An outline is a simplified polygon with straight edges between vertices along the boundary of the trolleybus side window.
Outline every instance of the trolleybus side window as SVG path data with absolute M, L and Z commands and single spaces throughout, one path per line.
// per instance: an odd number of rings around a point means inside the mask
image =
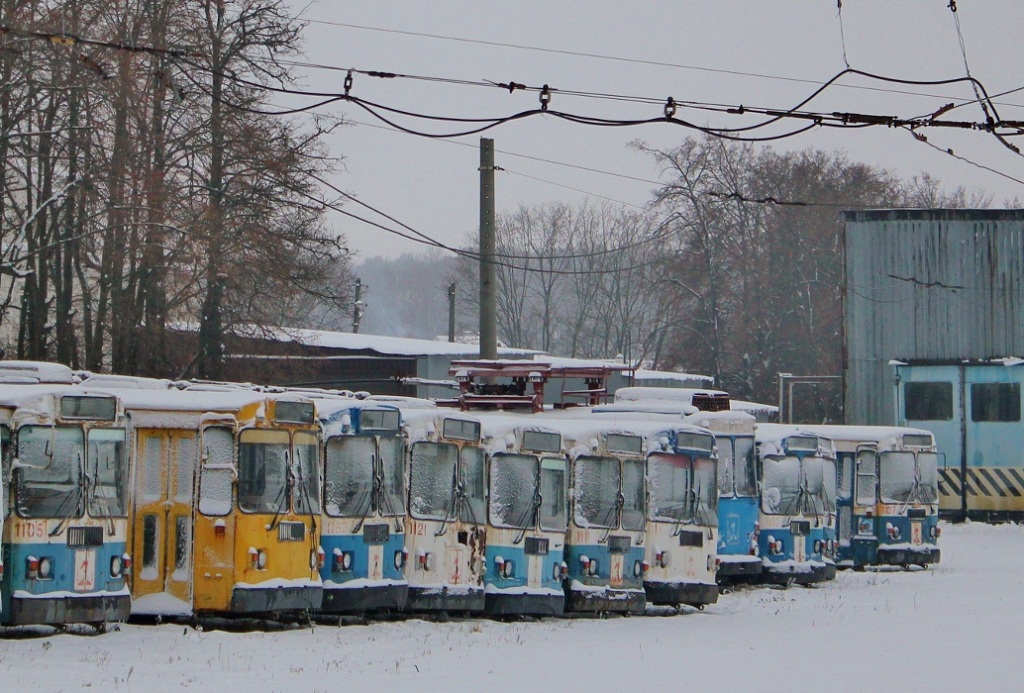
M 611 528 L 618 526 L 618 516 L 621 475 L 620 464 L 618 458 L 581 456 L 576 460 L 574 485 L 575 491 L 574 515 L 577 524 L 583 527 Z
M 380 490 L 381 504 L 380 513 L 386 516 L 404 516 L 406 511 L 405 467 L 406 449 L 404 439 L 397 437 L 381 437 L 378 442 L 382 480 L 382 486 Z
M 646 496 L 644 460 L 623 460 L 622 481 L 622 490 L 623 502 L 621 524 L 623 530 L 643 530 L 646 517 Z
M 753 497 L 757 495 L 757 473 L 754 449 L 754 439 L 749 437 L 734 438 L 735 452 L 734 458 L 736 493 L 740 496 Z
M 904 415 L 907 420 L 918 421 L 947 421 L 952 419 L 953 413 L 953 393 L 952 382 L 906 382 L 904 386 Z
M 15 473 L 15 500 L 18 513 L 25 517 L 76 518 L 82 515 L 82 493 L 81 478 L 84 454 L 84 435 L 82 429 L 77 427 L 25 426 L 18 431 L 18 458 L 20 463 Z
M 648 467 L 650 498 L 650 516 L 653 521 L 667 522 L 682 522 L 688 513 L 688 497 L 690 486 L 691 462 L 688 456 L 678 454 L 660 453 L 651 453 L 648 462 Z
M 872 451 L 864 450 L 857 453 L 857 468 L 856 501 L 857 505 L 875 505 L 877 496 L 876 487 L 876 454 Z
M 293 472 L 295 481 L 294 496 L 294 506 L 296 514 L 311 515 L 320 515 L 319 451 L 317 438 L 313 433 L 298 431 L 293 434 L 294 457 Z
M 474 446 L 468 446 L 461 449 L 460 480 L 462 485 L 463 501 L 460 511 L 460 519 L 465 522 L 480 524 L 484 523 L 486 516 L 486 494 L 485 455 L 483 450 Z
M 455 488 L 458 457 L 458 449 L 456 445 L 428 442 L 421 442 L 413 444 L 410 472 L 410 510 L 412 515 L 418 518 L 443 520 L 454 519 Z
M 708 457 L 696 457 L 693 463 L 693 475 L 692 479 L 694 508 L 694 520 L 701 525 L 710 526 L 717 526 L 718 522 L 717 506 L 718 500 L 716 461 Z
M 195 462 L 195 439 L 191 437 L 182 437 L 178 439 L 177 464 L 177 473 L 173 495 L 174 500 L 180 503 L 190 505 L 193 494 Z
M 973 383 L 971 387 L 971 419 L 975 422 L 1017 422 L 1021 420 L 1021 395 L 1019 383 Z
M 281 512 L 288 508 L 288 467 L 289 435 L 287 430 L 245 429 L 239 435 L 238 490 L 238 506 L 243 512 L 271 514 Z
M 362 517 L 370 513 L 374 497 L 374 458 L 376 446 L 374 437 L 359 437 L 343 436 L 330 438 L 327 443 L 325 471 L 326 513 L 331 516 L 340 517 Z
M 205 428 L 202 434 L 203 466 L 200 471 L 199 498 L 199 511 L 206 516 L 224 516 L 230 514 L 232 507 L 232 485 L 234 469 L 234 439 L 231 429 L 220 427 Z
M 88 433 L 88 466 L 91 485 L 91 491 L 89 499 L 89 514 L 96 517 L 124 517 L 127 513 L 127 459 L 125 447 L 126 434 L 124 429 L 91 429 Z
M 567 505 L 566 490 L 567 478 L 566 463 L 565 459 L 547 458 L 542 458 L 540 474 L 540 492 L 541 496 L 540 515 L 540 525 L 542 529 L 552 531 L 564 531 L 567 523 Z
M 533 456 L 503 453 L 494 455 L 491 460 L 489 517 L 492 526 L 521 529 L 533 526 L 534 514 L 536 508 L 535 501 L 537 494 L 537 459 Z
M 800 501 L 802 484 L 801 473 L 801 464 L 799 458 L 793 456 L 781 457 L 768 457 L 763 460 L 763 476 L 762 507 L 763 511 L 769 514 L 795 514 L 801 512 Z

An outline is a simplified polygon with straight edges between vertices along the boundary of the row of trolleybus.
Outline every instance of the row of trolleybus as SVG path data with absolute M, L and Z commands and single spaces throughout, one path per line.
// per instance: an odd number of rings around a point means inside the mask
M 186 382 L 79 373 L 55 364 L 0 361 L 2 549 L 0 556 L 0 625 L 106 623 L 136 615 L 191 619 L 206 616 L 326 617 L 379 612 L 452 612 L 506 616 L 575 613 L 642 613 L 648 604 L 702 607 L 717 602 L 720 584 L 748 581 L 810 584 L 834 578 L 837 566 L 926 565 L 938 560 L 937 453 L 930 433 L 909 428 L 759 425 L 750 414 L 730 410 L 726 393 L 627 387 L 613 404 L 533 411 L 459 410 L 421 399 L 192 381 Z

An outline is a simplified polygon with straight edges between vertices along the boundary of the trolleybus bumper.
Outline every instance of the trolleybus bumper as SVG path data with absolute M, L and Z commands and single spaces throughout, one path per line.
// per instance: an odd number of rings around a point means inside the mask
M 736 561 L 722 561 L 718 566 L 716 573 L 717 578 L 751 578 L 759 576 L 762 571 L 762 562 L 760 558 L 756 557 L 750 557 L 750 560 Z
M 694 583 L 651 582 L 644 581 L 647 602 L 656 605 L 667 605 L 674 606 L 682 604 L 695 607 L 701 607 L 718 602 L 719 590 L 717 585 Z
M 883 545 L 877 549 L 877 563 L 885 565 L 916 565 L 923 566 L 940 562 L 940 548 L 933 546 L 927 546 L 911 548 L 907 547 L 888 547 Z
M 615 589 L 610 587 L 603 589 L 581 590 L 569 589 L 566 608 L 570 612 L 585 612 L 594 613 L 605 612 L 639 614 L 644 613 L 646 605 L 646 596 L 644 591 L 639 589 Z
M 233 588 L 230 606 L 231 612 L 238 614 L 276 613 L 287 612 L 316 611 L 321 609 L 323 598 L 322 586 L 317 585 L 300 586 L 239 588 Z
M 496 615 L 536 615 L 541 616 L 562 614 L 565 610 L 565 595 L 561 591 L 548 593 L 512 593 L 490 592 L 486 593 L 485 611 L 489 614 Z
M 9 611 L 3 614 L 3 623 L 10 625 L 51 625 L 77 623 L 100 623 L 125 621 L 129 617 L 131 608 L 131 599 L 128 594 L 114 596 L 104 595 L 20 598 L 12 595 Z
M 811 566 L 783 565 L 763 565 L 763 582 L 782 584 L 794 583 L 803 585 L 823 582 L 829 579 L 829 575 L 835 577 L 835 564 L 817 563 Z
M 482 588 L 448 587 L 410 587 L 408 589 L 407 609 L 411 611 L 446 611 L 469 612 L 482 612 L 485 608 L 485 593 Z
M 354 588 L 324 588 L 321 611 L 325 613 L 347 613 L 369 611 L 396 610 L 404 610 L 408 601 L 409 589 L 407 584 L 399 585 L 383 585 Z

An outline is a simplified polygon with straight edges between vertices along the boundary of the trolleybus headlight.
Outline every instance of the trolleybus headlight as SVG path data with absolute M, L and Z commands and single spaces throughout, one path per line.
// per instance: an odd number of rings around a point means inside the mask
M 43 580 L 52 578 L 53 562 L 51 557 L 43 557 L 39 559 L 38 570 L 38 577 Z
M 559 566 L 561 573 L 561 578 L 565 580 L 568 576 L 568 567 L 567 563 L 563 561 Z
M 28 556 L 26 560 L 26 579 L 37 579 L 39 575 L 39 559 L 34 556 Z
M 814 553 L 821 553 L 822 551 L 822 541 L 820 540 L 815 540 L 813 545 L 813 549 Z
M 638 578 L 642 577 L 644 572 L 643 563 L 639 560 L 634 562 L 634 567 L 633 571 L 634 577 Z
M 931 539 L 937 539 L 937 527 L 933 525 L 929 529 L 929 535 Z M 2 576 L 2 566 L 0 566 L 0 576 Z
M 353 556 L 352 552 L 342 550 L 335 548 L 333 552 L 334 556 L 334 570 L 337 572 L 348 572 L 352 570 Z
M 117 579 L 122 576 L 123 566 L 123 562 L 120 556 L 113 556 L 110 561 L 110 574 L 112 578 Z
M 891 523 L 886 523 L 886 528 L 889 539 L 895 541 L 900 538 L 900 532 L 899 528 Z
M 711 572 L 713 568 L 713 562 L 712 555 L 708 554 L 706 562 L 707 572 Z
M 408 553 L 408 549 L 404 548 L 395 552 L 394 557 L 394 565 L 397 570 L 401 570 L 405 566 Z
M 421 549 L 417 553 L 417 560 L 419 568 L 425 571 L 430 571 L 433 566 L 432 554 Z
M 504 578 L 508 579 L 514 577 L 515 573 L 515 569 L 514 562 L 510 560 L 507 560 L 502 563 L 501 573 Z
M 599 567 L 597 559 L 590 559 L 587 567 L 587 571 L 589 575 L 593 576 L 597 575 L 599 571 Z
M 251 566 L 253 569 L 262 570 L 266 568 L 267 562 L 267 556 L 265 550 L 259 550 L 254 547 L 250 547 L 248 551 L 250 559 Z
M 311 569 L 318 570 L 324 567 L 325 563 L 325 552 L 322 546 L 318 546 L 315 552 L 311 553 L 310 565 Z
M 656 565 L 662 568 L 667 568 L 671 563 L 671 555 L 668 551 L 660 550 L 656 550 L 655 557 L 655 561 Z
M 129 554 L 126 553 L 122 555 L 122 570 L 124 575 L 131 575 L 132 571 L 132 560 Z
M 553 563 L 552 576 L 553 581 L 560 581 L 562 574 L 562 569 L 558 562 Z

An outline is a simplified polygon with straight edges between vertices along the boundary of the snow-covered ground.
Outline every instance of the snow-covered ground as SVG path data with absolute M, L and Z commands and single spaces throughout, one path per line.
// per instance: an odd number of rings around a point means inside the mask
M 180 626 L 126 626 L 102 636 L 60 635 L 0 640 L 0 691 L 181 691 L 379 691 L 628 691 L 729 690 L 737 691 L 1018 690 L 1021 685 L 1020 655 L 1024 634 L 1024 527 L 975 525 L 943 526 L 941 565 L 919 572 L 841 572 L 834 583 L 815 589 L 756 589 L 725 595 L 717 606 L 676 616 L 506 623 L 478 620 L 442 623 L 418 621 L 252 633 L 202 632 Z

